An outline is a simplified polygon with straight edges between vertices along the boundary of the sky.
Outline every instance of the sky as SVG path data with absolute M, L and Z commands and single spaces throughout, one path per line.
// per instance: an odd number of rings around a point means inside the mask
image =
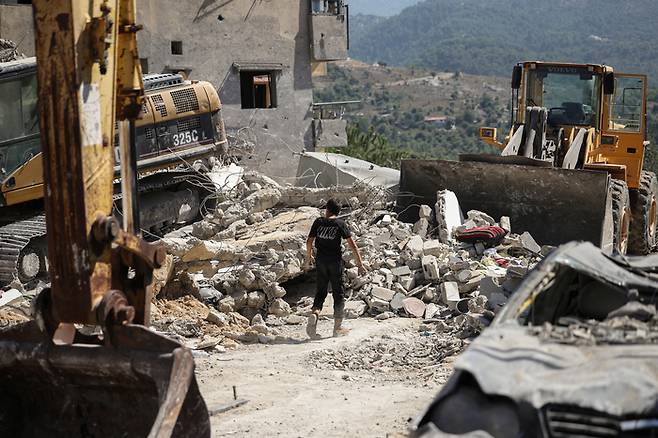
M 407 7 L 418 3 L 422 0 L 348 0 L 350 7 L 350 13 L 355 14 L 359 13 L 382 16 L 391 16 L 397 14 Z

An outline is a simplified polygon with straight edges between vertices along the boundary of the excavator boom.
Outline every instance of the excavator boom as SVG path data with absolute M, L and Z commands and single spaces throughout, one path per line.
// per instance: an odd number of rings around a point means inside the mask
M 40 129 L 42 137 L 48 246 L 52 285 L 40 293 L 34 302 L 35 320 L 0 332 L 0 436 L 33 437 L 206 437 L 210 435 L 208 412 L 196 384 L 192 354 L 181 345 L 148 330 L 150 297 L 149 290 L 153 271 L 165 261 L 164 247 L 146 242 L 137 235 L 139 211 L 136 193 L 136 154 L 134 146 L 134 122 L 141 110 L 143 91 L 136 40 L 135 0 L 35 0 L 33 4 L 36 33 Z M 115 119 L 120 125 L 124 223 L 123 227 L 112 217 L 114 164 L 113 140 Z M 82 324 L 98 327 L 95 335 L 84 334 L 76 329 Z

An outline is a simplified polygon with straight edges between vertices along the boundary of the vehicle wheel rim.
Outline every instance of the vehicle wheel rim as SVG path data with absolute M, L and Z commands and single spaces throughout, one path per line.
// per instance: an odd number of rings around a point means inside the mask
M 35 252 L 29 252 L 22 257 L 20 267 L 22 276 L 26 279 L 29 280 L 33 279 L 37 277 L 40 271 L 41 267 L 39 255 Z

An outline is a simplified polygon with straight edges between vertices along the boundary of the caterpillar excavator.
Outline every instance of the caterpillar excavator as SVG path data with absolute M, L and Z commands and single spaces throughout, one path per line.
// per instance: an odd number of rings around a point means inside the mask
M 514 67 L 512 78 L 512 120 L 510 132 L 503 142 L 498 141 L 496 128 L 480 128 L 480 139 L 501 151 L 500 155 L 462 155 L 458 162 L 438 160 L 409 160 L 402 163 L 401 192 L 414 193 L 418 197 L 401 199 L 401 208 L 412 204 L 436 202 L 437 190 L 447 189 L 455 192 L 463 210 L 478 209 L 494 216 L 509 216 L 514 230 L 529 231 L 540 244 L 557 245 L 574 240 L 590 241 L 610 252 L 646 254 L 655 248 L 658 181 L 655 174 L 643 168 L 645 151 L 648 146 L 646 110 L 647 76 L 616 73 L 612 67 L 603 65 L 542 62 L 523 62 Z
M 158 74 L 144 76 L 146 94 L 141 114 L 135 125 L 141 207 L 140 226 L 154 235 L 160 235 L 174 224 L 190 222 L 197 218 L 202 201 L 209 193 L 203 188 L 204 184 L 189 184 L 190 179 L 197 181 L 202 178 L 193 167 L 195 163 L 207 163 L 208 159 L 225 151 L 226 137 L 222 119 L 220 98 L 212 84 L 202 81 L 186 81 L 178 74 Z M 11 61 L 0 63 L 0 287 L 16 278 L 25 284 L 47 275 L 46 229 L 42 203 L 43 193 L 43 168 L 37 106 L 37 58 L 21 59 L 14 55 Z M 112 137 L 115 154 L 115 175 L 119 181 L 118 128 Z M 115 198 L 119 213 L 120 190 L 118 182 Z
M 166 253 L 160 244 L 147 242 L 139 236 L 139 198 L 137 192 L 137 120 L 144 107 L 144 94 L 136 41 L 135 0 L 33 0 L 36 35 L 38 117 L 41 136 L 45 214 L 52 286 L 42 291 L 34 301 L 35 320 L 0 331 L 0 437 L 210 437 L 208 411 L 196 384 L 192 353 L 179 344 L 148 329 L 151 298 L 149 292 L 153 271 L 163 263 Z M 122 224 L 113 216 L 115 167 L 113 140 L 116 120 L 119 124 Z M 98 329 L 82 332 L 83 324 Z

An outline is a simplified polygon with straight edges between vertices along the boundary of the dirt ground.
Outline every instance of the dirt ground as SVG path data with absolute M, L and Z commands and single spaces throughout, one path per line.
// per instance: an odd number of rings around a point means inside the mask
M 246 405 L 211 417 L 213 436 L 246 437 L 385 437 L 405 433 L 409 419 L 417 415 L 437 394 L 441 384 L 434 379 L 425 379 L 414 373 L 381 369 L 352 370 L 322 369 L 323 364 L 314 363 L 309 356 L 318 357 L 318 351 L 327 350 L 351 351 L 370 339 L 389 332 L 411 337 L 418 336 L 419 320 L 398 318 L 380 322 L 367 318 L 347 322 L 352 331 L 348 337 L 330 338 L 333 321 L 327 319 L 320 322 L 318 330 L 325 338 L 315 341 L 305 340 L 304 326 L 285 327 L 292 339 L 289 343 L 274 345 L 247 345 L 226 353 L 197 359 L 197 380 L 210 410 L 233 401 L 233 385 L 237 388 L 237 397 L 249 400 Z M 449 362 L 444 368 L 447 376 L 450 367 Z

